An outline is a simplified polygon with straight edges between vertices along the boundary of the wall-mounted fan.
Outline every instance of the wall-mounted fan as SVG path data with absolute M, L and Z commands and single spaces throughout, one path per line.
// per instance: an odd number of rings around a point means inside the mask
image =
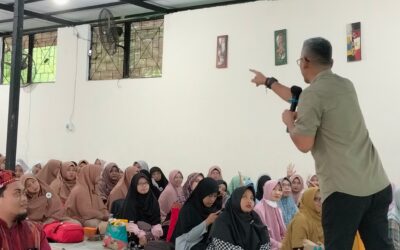
M 110 10 L 106 9 L 108 8 L 103 8 L 99 14 L 98 20 L 99 34 L 101 43 L 103 47 L 109 55 L 113 55 L 117 52 L 117 48 L 119 47 L 124 48 L 123 46 L 119 45 L 119 39 L 123 32 L 123 31 L 122 27 L 120 27 L 116 26 L 113 15 Z
M 32 79 L 35 79 L 36 73 L 36 66 L 35 62 L 32 57 L 28 54 L 27 53 L 23 53 L 21 62 L 20 85 L 22 87 L 26 87 L 32 84 Z M 11 83 L 11 62 L 9 57 L 9 60 L 5 60 L 4 63 L 3 67 L 2 76 L 3 82 Z M 29 65 L 31 65 L 31 78 L 30 76 L 31 81 L 29 81 L 28 76 Z

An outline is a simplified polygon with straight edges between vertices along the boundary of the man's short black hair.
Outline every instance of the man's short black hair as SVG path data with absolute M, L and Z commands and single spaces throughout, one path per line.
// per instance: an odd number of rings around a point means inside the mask
M 321 65 L 331 65 L 333 61 L 332 60 L 332 47 L 329 41 L 321 37 L 314 37 L 316 38 L 311 38 L 304 41 L 303 46 L 304 53 L 303 55 L 312 61 L 317 63 Z

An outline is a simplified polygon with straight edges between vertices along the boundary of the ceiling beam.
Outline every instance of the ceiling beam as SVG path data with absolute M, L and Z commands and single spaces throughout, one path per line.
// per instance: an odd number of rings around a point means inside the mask
M 258 0 L 230 0 L 232 1 L 227 1 L 223 2 L 213 3 L 200 5 L 188 7 L 180 8 L 173 9 L 174 12 L 189 10 L 193 10 L 197 9 L 215 7 L 229 5 L 238 4 L 257 1 Z
M 63 14 L 67 13 L 76 12 L 87 10 L 105 8 L 119 5 L 126 4 L 122 2 L 111 2 L 105 4 L 95 5 L 82 7 L 69 9 L 59 11 L 44 13 L 42 14 L 47 15 L 51 15 L 51 16 Z M 14 20 L 12 19 L 3 19 L 5 20 L 0 20 L 0 23 L 12 22 Z M 23 20 L 31 19 L 33 17 L 27 17 Z
M 139 7 L 140 7 L 155 11 L 155 12 L 166 13 L 172 12 L 170 11 L 172 10 L 155 5 L 148 3 L 142 0 L 120 0 L 120 2 L 122 2 L 135 5 Z
M 27 10 L 24 10 L 24 14 L 32 17 L 41 19 L 52 22 L 58 23 L 64 25 L 74 25 L 75 23 L 70 21 L 58 18 L 48 15 L 35 12 Z M 0 3 L 0 9 L 12 12 L 14 11 L 14 6 L 3 4 Z

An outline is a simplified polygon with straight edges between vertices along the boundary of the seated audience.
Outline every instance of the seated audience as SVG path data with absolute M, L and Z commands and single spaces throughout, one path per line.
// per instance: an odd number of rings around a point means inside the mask
M 24 174 L 20 180 L 25 189 L 28 200 L 27 216 L 30 220 L 41 223 L 46 224 L 52 223 L 54 221 L 59 221 L 68 220 L 65 215 L 65 211 L 58 195 L 46 184 L 32 174 Z
M 292 186 L 292 195 L 294 200 L 297 206 L 300 202 L 301 196 L 304 189 L 304 183 L 303 179 L 300 175 L 296 174 L 295 174 L 291 176 L 290 179 Z
M 65 204 L 66 212 L 68 216 L 79 221 L 83 226 L 88 227 L 97 227 L 103 222 L 107 223 L 109 216 L 108 210 L 102 200 L 98 191 L 97 183 L 100 178 L 102 167 L 97 165 L 87 165 L 81 169 L 79 174 L 77 183 L 71 192 Z
M 172 236 L 171 241 L 175 243 L 175 248 L 184 250 L 189 249 L 196 250 L 194 249 L 204 250 L 207 246 L 208 235 L 212 224 L 218 216 L 218 209 L 215 203 L 218 191 L 218 183 L 213 179 L 208 177 L 201 180 L 197 186 L 183 206 L 181 210 Z
M 0 170 L 0 245 L 0 249 L 9 250 L 13 249 L 18 250 L 36 249 L 45 250 L 51 250 L 44 232 L 39 224 L 30 220 L 26 220 L 28 201 L 25 195 L 24 188 L 20 181 L 16 179 L 15 175 L 12 171 L 4 170 Z
M 318 178 L 316 174 L 312 174 L 314 175 L 310 175 L 307 179 L 307 186 L 310 187 L 319 187 L 319 183 Z
M 42 181 L 48 185 L 51 185 L 52 181 L 56 179 L 61 167 L 62 163 L 61 161 L 52 159 L 48 161 L 40 172 L 36 175 L 38 179 L 42 180 Z
M 129 222 L 126 230 L 134 235 L 133 239 L 139 246 L 146 246 L 149 240 L 157 240 L 164 234 L 161 225 L 161 219 L 159 205 L 157 200 L 150 189 L 151 181 L 144 173 L 138 173 L 133 178 L 127 195 L 124 201 L 121 215 L 119 217 L 123 219 L 127 219 Z
M 213 166 L 211 167 L 210 167 L 207 177 L 213 178 L 215 180 L 220 180 L 224 179 L 222 177 L 222 172 L 220 167 L 218 166 Z
M 56 179 L 52 182 L 50 186 L 55 193 L 60 197 L 62 203 L 64 204 L 68 198 L 69 195 L 71 191 L 75 185 L 76 184 L 78 167 L 73 164 L 73 163 L 69 161 L 70 162 L 63 162 L 60 170 L 58 174 Z
M 316 186 L 312 188 L 308 188 L 303 194 L 300 204 L 299 210 L 294 217 L 287 229 L 287 233 L 283 241 L 282 246 L 282 250 L 303 249 L 303 241 L 306 239 L 318 244 L 323 244 L 324 242 L 323 232 L 321 220 L 321 212 L 322 208 L 321 197 L 319 190 Z
M 271 177 L 268 175 L 263 175 L 261 176 L 260 176 L 257 182 L 256 197 L 256 203 L 257 203 L 263 199 L 264 189 L 264 185 L 267 181 L 271 180 Z
M 253 211 L 255 200 L 255 193 L 252 186 L 244 186 L 235 189 L 227 203 L 225 208 L 214 223 L 210 233 L 210 240 L 212 242 L 208 245 L 207 250 L 221 250 L 225 249 L 246 250 L 270 250 L 270 242 L 267 228 L 263 223 L 257 213 Z
M 99 184 L 99 189 L 100 195 L 104 203 L 107 204 L 109 197 L 110 194 L 112 190 L 116 185 L 120 179 L 121 178 L 120 171 L 120 170 L 116 163 L 110 162 L 109 164 L 108 162 L 102 172 L 101 178 Z
M 178 170 L 172 170 L 169 175 L 169 183 L 165 189 L 161 194 L 158 200 L 159 201 L 161 216 L 161 220 L 162 222 L 166 221 L 167 217 L 167 216 L 170 212 L 172 207 L 174 206 L 181 207 L 183 204 L 185 200 L 183 193 L 182 187 L 183 177 L 182 173 Z
M 297 213 L 298 209 L 296 204 L 292 196 L 291 188 L 291 184 L 290 180 L 286 177 L 281 180 L 282 190 L 282 196 L 278 203 L 279 206 L 282 212 L 283 217 L 285 225 L 288 226 L 295 214 Z
M 183 186 L 183 193 L 186 201 L 188 199 L 190 195 L 196 187 L 201 180 L 205 178 L 204 177 L 202 173 L 199 173 L 195 172 L 193 173 L 192 173 L 188 176 L 186 181 L 184 185 Z
M 168 184 L 168 181 L 163 172 L 159 167 L 155 166 L 150 169 L 150 173 L 152 177 L 152 179 L 153 185 L 157 187 L 162 193 Z
M 130 184 L 133 177 L 135 175 L 139 172 L 138 168 L 134 166 L 130 166 L 125 169 L 124 174 L 119 180 L 115 186 L 110 193 L 108 200 L 107 206 L 109 210 L 111 209 L 113 202 L 118 200 L 125 199 L 126 195 L 127 195 Z
M 15 174 L 17 178 L 20 178 L 23 174 L 29 170 L 29 168 L 27 164 L 21 159 L 17 159 L 15 166 Z
M 219 188 L 218 195 L 216 202 L 216 203 L 218 210 L 220 210 L 224 208 L 226 203 L 230 196 L 227 190 L 227 183 L 223 180 L 218 180 L 217 183 Z
M 264 185 L 264 195 L 262 200 L 256 205 L 254 209 L 260 217 L 262 222 L 268 227 L 270 239 L 271 239 L 272 246 L 271 250 L 280 249 L 281 245 L 281 241 L 283 240 L 286 230 L 286 227 L 283 220 L 282 213 L 278 205 L 278 201 L 281 199 L 282 193 L 282 186 L 278 181 L 274 180 L 269 180 Z

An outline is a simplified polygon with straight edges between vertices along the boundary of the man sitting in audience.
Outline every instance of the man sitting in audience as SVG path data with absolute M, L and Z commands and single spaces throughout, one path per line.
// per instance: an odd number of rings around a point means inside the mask
M 27 215 L 27 208 L 28 202 L 24 192 L 24 188 L 13 172 L 6 170 L 0 170 L 0 248 L 5 250 L 14 249 L 21 250 L 32 249 L 49 250 L 51 249 L 46 238 L 45 234 L 39 225 L 34 222 L 24 219 Z

